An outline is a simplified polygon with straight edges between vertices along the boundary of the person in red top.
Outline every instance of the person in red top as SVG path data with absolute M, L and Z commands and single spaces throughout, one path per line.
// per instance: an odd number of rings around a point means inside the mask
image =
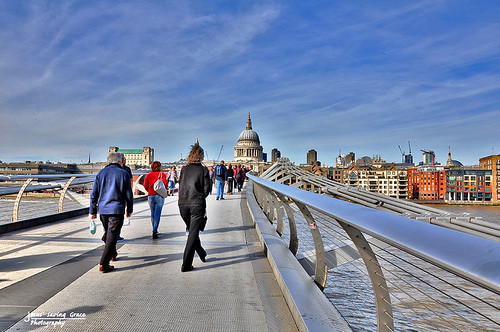
M 234 172 L 234 175 L 238 191 L 239 192 L 241 191 L 245 177 L 245 173 L 244 168 L 240 165 L 242 164 L 238 164 Z
M 152 239 L 158 239 L 158 228 L 160 221 L 161 212 L 164 204 L 164 197 L 160 196 L 154 189 L 154 184 L 160 177 L 163 182 L 166 188 L 168 187 L 167 178 L 165 174 L 161 172 L 161 163 L 158 161 L 154 161 L 151 165 L 151 172 L 146 175 L 144 182 L 144 187 L 148 193 L 148 201 L 150 208 L 151 213 L 152 231 Z

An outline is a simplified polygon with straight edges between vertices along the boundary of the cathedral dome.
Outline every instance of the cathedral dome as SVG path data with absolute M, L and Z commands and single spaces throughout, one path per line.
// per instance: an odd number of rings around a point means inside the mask
M 248 163 L 259 162 L 263 161 L 263 149 L 260 144 L 260 140 L 258 135 L 252 128 L 252 124 L 250 116 L 249 112 L 246 129 L 240 133 L 237 144 L 235 147 L 235 157 L 234 161 Z
M 260 145 L 260 140 L 258 134 L 253 130 L 252 129 L 252 125 L 250 117 L 250 113 L 247 121 L 247 125 L 245 130 L 241 132 L 240 136 L 239 134 L 238 142 L 243 141 L 252 141 L 259 145 Z
M 255 142 L 260 144 L 260 140 L 258 134 L 253 130 L 245 130 L 239 135 L 238 142 L 243 140 L 250 141 L 255 141 Z

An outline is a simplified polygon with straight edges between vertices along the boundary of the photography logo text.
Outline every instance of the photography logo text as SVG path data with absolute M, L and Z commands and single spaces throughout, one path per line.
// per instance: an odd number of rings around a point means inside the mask
M 65 323 L 69 320 L 86 320 L 86 314 L 78 312 L 69 312 L 71 313 L 63 312 L 31 312 L 25 317 L 24 321 L 30 323 L 30 325 L 34 326 L 59 327 L 63 327 Z

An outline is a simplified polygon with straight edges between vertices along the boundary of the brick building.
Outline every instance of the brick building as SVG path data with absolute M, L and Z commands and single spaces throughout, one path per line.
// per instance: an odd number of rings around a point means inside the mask
M 408 178 L 408 198 L 412 199 L 427 200 L 444 200 L 446 196 L 446 172 L 444 167 L 434 166 L 427 166 L 425 167 L 420 167 L 410 168 L 407 170 Z
M 481 158 L 479 161 L 479 166 L 481 170 L 491 170 L 492 200 L 494 202 L 500 202 L 500 188 L 498 184 L 500 181 L 500 155 L 493 155 Z
M 446 200 L 453 202 L 488 202 L 492 201 L 492 170 L 485 170 L 466 168 L 457 168 L 447 170 L 447 187 Z

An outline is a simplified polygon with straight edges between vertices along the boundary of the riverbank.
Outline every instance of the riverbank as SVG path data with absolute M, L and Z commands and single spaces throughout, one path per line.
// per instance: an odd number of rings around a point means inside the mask
M 488 201 L 490 202 L 476 201 L 457 201 L 435 200 L 422 200 L 410 199 L 412 200 L 407 200 L 407 201 L 419 204 L 428 205 L 440 205 L 461 206 L 500 206 L 500 202 L 496 202 Z

